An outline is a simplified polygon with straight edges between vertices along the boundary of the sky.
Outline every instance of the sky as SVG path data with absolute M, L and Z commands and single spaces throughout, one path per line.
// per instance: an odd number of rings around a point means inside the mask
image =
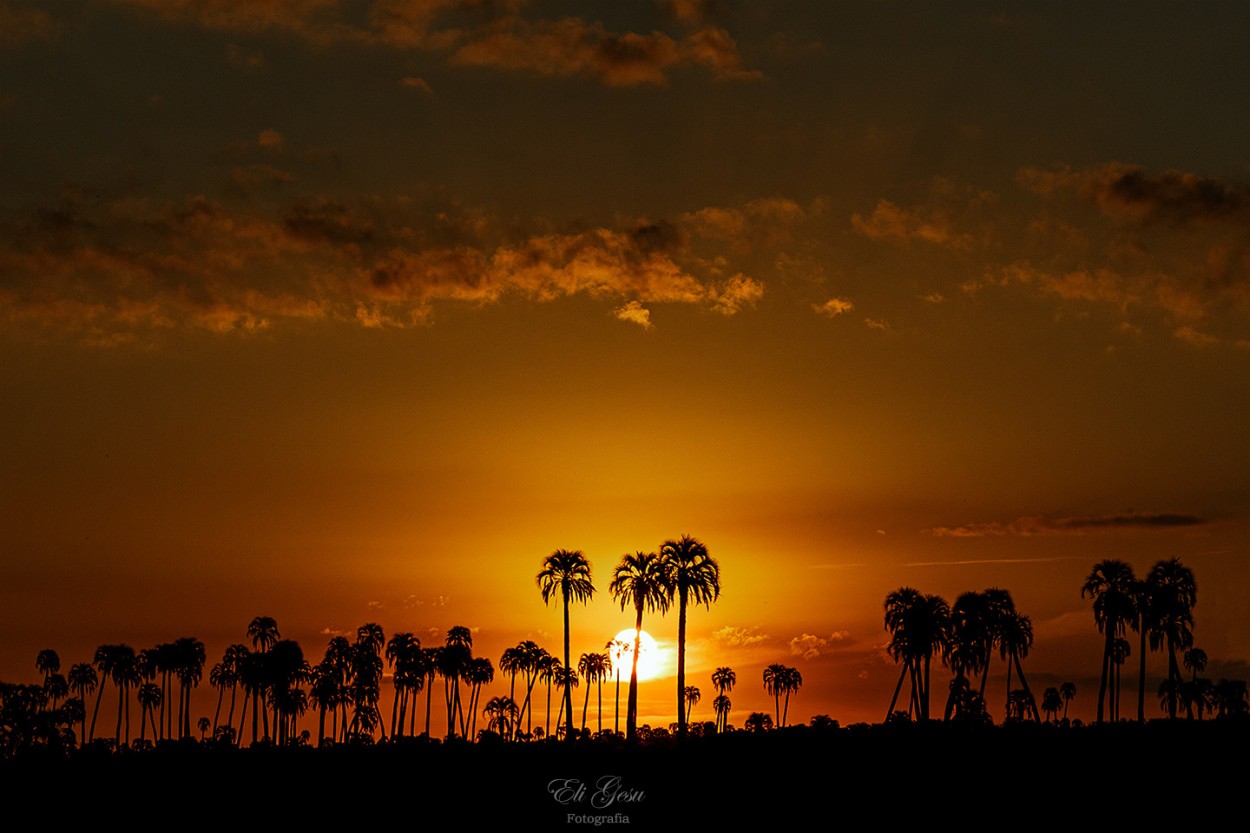
M 315 662 L 330 637 L 371 621 L 437 645 L 452 625 L 472 628 L 475 652 L 493 659 L 525 638 L 559 650 L 562 612 L 543 603 L 534 577 L 551 551 L 580 548 L 593 565 L 594 599 L 571 610 L 573 653 L 597 650 L 632 620 L 607 590 L 620 557 L 689 533 L 703 542 L 722 570 L 719 601 L 689 612 L 689 682 L 703 689 L 702 719 L 711 719 L 712 669 L 735 668 L 732 722 L 772 707 L 761 669 L 779 661 L 802 672 L 789 721 L 825 713 L 845 724 L 883 719 L 899 670 L 884 650 L 883 599 L 902 585 L 953 600 L 963 591 L 1005 587 L 1034 624 L 1035 644 L 1023 664 L 1034 691 L 1075 681 L 1072 716 L 1093 717 L 1103 643 L 1080 585 L 1098 560 L 1124 558 L 1142 575 L 1158 560 L 1179 557 L 1198 581 L 1194 634 L 1213 679 L 1250 677 L 1250 110 L 1250 7 L 1233 3 L 730 2 L 525 2 L 521 0 L 73 0 L 56 4 L 3 0 L 0 20 L 0 680 L 36 681 L 35 654 L 54 647 L 66 669 L 108 642 L 144 647 L 190 635 L 205 641 L 211 663 L 265 614 Z M 663 726 L 674 719 L 672 676 L 642 686 L 641 718 Z M 643 620 L 670 658 L 678 627 L 673 613 Z M 987 701 L 999 720 L 1005 695 L 997 662 Z M 1151 692 L 1167 662 L 1150 655 Z

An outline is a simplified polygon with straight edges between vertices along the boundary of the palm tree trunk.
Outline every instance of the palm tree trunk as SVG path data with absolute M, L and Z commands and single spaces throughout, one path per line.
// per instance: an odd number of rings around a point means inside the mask
M 683 737 L 686 733 L 686 726 L 683 707 L 684 701 L 685 673 L 686 612 L 687 600 L 687 589 L 684 585 L 680 588 L 679 597 L 679 634 L 678 657 L 677 690 L 677 709 L 679 717 L 678 730 L 679 737 Z
M 1144 709 L 1146 678 L 1146 655 L 1147 633 L 1144 614 L 1140 618 L 1139 630 L 1140 634 L 1138 696 L 1137 719 L 1139 723 L 1145 723 Z
M 636 607 L 636 620 L 634 645 L 631 663 L 631 671 L 627 704 L 627 726 L 626 737 L 628 741 L 636 738 L 637 724 L 638 678 L 637 680 L 638 662 L 643 615 L 643 605 L 639 603 Z
M 564 665 L 566 670 L 565 691 L 566 731 L 566 741 L 570 743 L 574 740 L 573 735 L 573 704 L 571 698 L 571 676 L 572 672 L 570 650 L 569 594 L 569 589 L 566 585 L 563 589 L 564 644 Z
M 905 678 L 909 668 L 909 663 L 905 662 L 897 683 L 889 706 L 887 712 L 886 719 L 888 720 L 893 713 Z

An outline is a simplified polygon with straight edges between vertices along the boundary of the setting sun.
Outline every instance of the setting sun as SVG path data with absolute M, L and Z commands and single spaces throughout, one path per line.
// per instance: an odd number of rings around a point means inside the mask
M 640 634 L 640 644 L 638 664 L 638 681 L 647 681 L 663 675 L 665 651 L 659 647 L 656 640 L 644 630 Z M 613 665 L 612 675 L 616 676 L 618 665 L 622 679 L 628 679 L 631 670 L 632 654 L 635 632 L 633 627 L 621 631 L 614 637 L 613 646 L 609 651 Z

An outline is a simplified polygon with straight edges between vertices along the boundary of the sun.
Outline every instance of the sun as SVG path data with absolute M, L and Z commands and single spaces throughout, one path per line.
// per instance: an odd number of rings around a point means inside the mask
M 663 663 L 660 651 L 655 640 L 650 634 L 641 630 L 638 664 L 638 681 L 645 681 L 660 675 Z M 622 646 L 619 650 L 615 647 L 608 649 L 613 665 L 611 674 L 615 677 L 619 666 L 621 679 L 628 679 L 631 671 L 632 651 L 635 635 L 635 628 L 628 628 L 619 632 L 614 638 L 614 644 Z

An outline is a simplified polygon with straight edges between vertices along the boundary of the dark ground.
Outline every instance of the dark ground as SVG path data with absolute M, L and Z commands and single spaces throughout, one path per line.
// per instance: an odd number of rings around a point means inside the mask
M 947 725 L 864 726 L 820 731 L 799 727 L 760 734 L 738 733 L 632 747 L 609 743 L 440 745 L 410 741 L 371 747 L 214 749 L 191 743 L 118 756 L 91 749 L 65 758 L 29 756 L 0 763 L 0 786 L 11 817 L 24 804 L 46 818 L 149 818 L 154 823 L 201 818 L 225 830 L 360 827 L 413 831 L 433 826 L 478 829 L 530 821 L 541 829 L 607 825 L 662 830 L 732 822 L 818 825 L 822 829 L 890 830 L 931 825 L 1033 831 L 1054 824 L 1132 824 L 1149 831 L 1175 821 L 1242 830 L 1250 823 L 1250 721 L 1240 720 L 1065 728 L 1030 724 L 976 729 Z

